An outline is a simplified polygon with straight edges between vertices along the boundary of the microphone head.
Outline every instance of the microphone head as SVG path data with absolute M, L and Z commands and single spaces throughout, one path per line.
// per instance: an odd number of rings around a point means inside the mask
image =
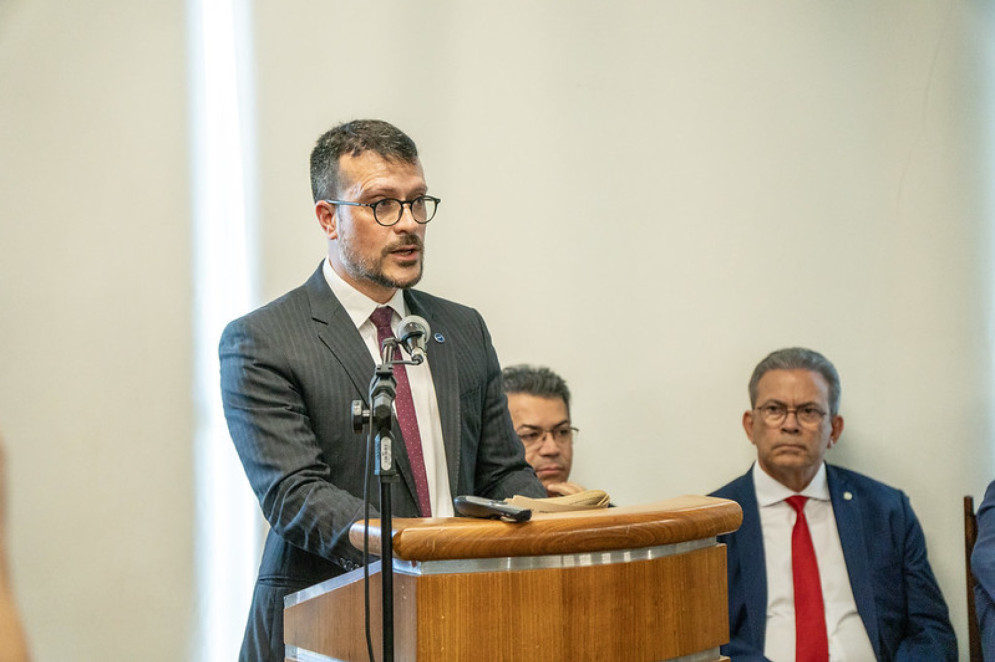
M 408 351 L 413 360 L 419 363 L 424 360 L 427 348 L 427 342 L 430 335 L 430 328 L 428 322 L 422 317 L 415 315 L 409 315 L 401 320 L 395 329 L 395 335 Z
M 430 328 L 428 322 L 422 317 L 415 315 L 410 315 L 400 320 L 395 330 L 395 336 L 403 343 L 408 343 L 410 339 L 419 334 L 426 339 L 430 336 Z

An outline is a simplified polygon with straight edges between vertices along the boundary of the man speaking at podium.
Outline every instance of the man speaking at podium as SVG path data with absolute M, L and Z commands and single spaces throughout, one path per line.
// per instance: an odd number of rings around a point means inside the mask
M 311 181 L 316 217 L 328 241 L 328 256 L 305 284 L 227 326 L 220 343 L 222 397 L 230 434 L 271 530 L 266 540 L 240 659 L 283 661 L 283 596 L 361 566 L 365 559 L 348 541 L 348 528 L 362 517 L 366 434 L 353 432 L 350 403 L 366 397 L 380 356 L 380 340 L 392 334 L 397 322 L 410 314 L 425 318 L 431 330 L 426 360 L 419 365 L 396 366 L 395 434 L 394 459 L 401 475 L 392 492 L 393 514 L 402 517 L 453 515 L 453 497 L 468 493 L 500 500 L 517 494 L 544 498 L 545 491 L 527 462 L 511 423 L 501 385 L 500 367 L 484 322 L 476 310 L 411 289 L 422 275 L 426 229 L 441 201 L 430 195 L 414 141 L 395 127 L 379 120 L 358 120 L 337 126 L 320 137 L 311 155 Z M 372 494 L 379 495 L 375 478 L 370 479 Z
M 801 347 L 774 351 L 756 366 L 749 384 L 751 409 L 743 414 L 743 427 L 757 451 L 757 461 L 749 472 L 711 495 L 738 501 L 743 511 L 743 525 L 735 532 L 718 538 L 727 545 L 730 643 L 721 650 L 734 661 L 814 662 L 879 660 L 883 662 L 956 661 L 958 649 L 945 604 L 929 564 L 923 532 L 905 493 L 864 476 L 823 462 L 826 452 L 839 440 L 844 420 L 839 414 L 840 382 L 836 368 L 821 354 Z

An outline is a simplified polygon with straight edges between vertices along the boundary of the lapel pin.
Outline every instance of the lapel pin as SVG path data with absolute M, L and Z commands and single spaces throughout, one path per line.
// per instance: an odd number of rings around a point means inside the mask
M 845 501 L 849 501 L 853 499 L 853 495 L 850 491 L 846 491 L 843 493 L 843 497 Z
M 443 343 L 445 342 L 445 338 L 442 333 L 437 332 L 433 335 L 434 339 L 437 343 Z

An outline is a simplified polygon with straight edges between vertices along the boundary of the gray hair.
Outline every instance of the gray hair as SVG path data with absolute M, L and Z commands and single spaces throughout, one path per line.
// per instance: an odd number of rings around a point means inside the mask
M 561 398 L 566 405 L 568 414 L 570 407 L 570 393 L 564 379 L 546 367 L 538 367 L 525 364 L 505 367 L 502 373 L 503 389 L 506 394 L 524 394 L 547 398 Z
M 759 363 L 755 368 L 749 383 L 749 391 L 751 406 L 756 406 L 757 386 L 763 375 L 772 370 L 808 370 L 820 374 L 828 383 L 830 413 L 834 416 L 838 414 L 841 395 L 841 385 L 838 373 L 834 365 L 820 353 L 806 348 L 795 347 L 782 349 L 772 352 Z
M 413 164 L 419 157 L 414 141 L 400 130 L 392 125 L 381 120 L 356 120 L 340 124 L 328 131 L 319 138 L 310 156 L 310 172 L 312 193 L 315 201 L 337 197 L 339 184 L 339 161 L 342 155 L 348 154 L 354 157 L 371 150 L 386 160 Z

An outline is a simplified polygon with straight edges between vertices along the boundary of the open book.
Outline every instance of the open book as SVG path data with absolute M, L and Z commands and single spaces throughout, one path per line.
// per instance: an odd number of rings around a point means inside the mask
M 587 490 L 576 494 L 566 496 L 543 498 L 534 498 L 518 495 L 504 501 L 508 504 L 519 508 L 530 509 L 535 513 L 550 512 L 558 512 L 582 510 L 590 510 L 608 508 L 610 503 L 610 496 L 602 490 Z

